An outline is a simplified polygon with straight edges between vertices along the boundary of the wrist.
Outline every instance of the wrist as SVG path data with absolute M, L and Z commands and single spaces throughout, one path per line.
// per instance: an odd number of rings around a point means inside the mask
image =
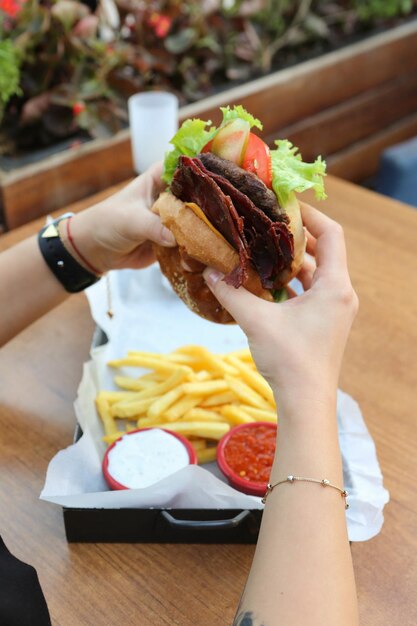
M 94 227 L 91 223 L 87 211 L 80 214 L 76 214 L 71 218 L 64 220 L 60 223 L 60 235 L 64 245 L 82 267 L 98 276 L 103 275 L 107 270 L 103 262 L 101 250 L 100 246 L 96 243 L 94 235 Z
M 271 473 L 271 479 L 278 480 L 284 475 L 292 474 L 304 476 L 315 476 L 328 478 L 340 484 L 342 480 L 342 465 L 339 444 L 337 416 L 336 395 L 336 390 L 332 397 L 326 395 L 320 398 L 305 397 L 297 400 L 292 400 L 285 399 L 278 407 L 278 425 L 276 454 Z
M 284 420 L 287 422 L 308 422 L 315 416 L 315 420 L 321 423 L 329 418 L 333 420 L 336 413 L 337 395 L 337 384 L 330 381 L 326 381 L 319 384 L 309 384 L 300 380 L 300 382 L 292 386 L 287 385 L 284 389 L 282 386 L 273 388 L 274 395 L 280 421 Z
M 65 245 L 61 232 L 61 228 L 63 224 L 71 219 L 71 214 L 67 214 L 48 224 L 39 231 L 38 236 L 38 243 L 41 254 L 46 264 L 59 282 L 61 283 L 66 291 L 72 293 L 76 293 L 83 290 L 97 282 L 100 276 L 85 267 L 70 248 Z

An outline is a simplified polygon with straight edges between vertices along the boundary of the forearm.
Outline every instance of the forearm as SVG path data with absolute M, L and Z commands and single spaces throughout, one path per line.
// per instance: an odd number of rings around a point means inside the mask
M 354 626 L 358 625 L 356 596 L 352 564 L 346 526 L 344 500 L 337 490 L 312 483 L 297 481 L 293 483 L 285 483 L 274 489 L 268 496 L 258 543 L 251 571 L 235 624 L 249 626 Z M 326 478 L 339 487 L 343 485 L 342 468 L 335 415 L 337 398 L 333 397 L 311 405 L 304 400 L 280 402 L 277 452 L 270 480 L 272 484 L 292 475 L 319 479 Z M 245 614 L 249 621 L 241 621 Z M 298 397 L 304 397 L 301 389 Z
M 66 299 L 68 294 L 47 266 L 40 252 L 36 237 L 32 237 L 3 252 L 0 257 L 0 346 L 4 344 L 30 324 Z
M 162 246 L 175 246 L 176 242 L 172 234 L 162 224 L 158 216 L 149 210 L 162 186 L 160 178 L 162 169 L 160 164 L 155 166 L 110 198 L 75 215 L 72 220 L 60 221 L 58 228 L 61 242 L 74 261 L 87 272 L 80 283 L 79 271 L 74 271 L 73 262 L 63 283 L 70 291 L 92 284 L 95 275 L 101 275 L 112 269 L 132 268 L 139 269 L 147 266 L 155 260 L 152 248 L 152 242 Z M 0 254 L 0 347 L 31 323 L 62 302 L 69 295 L 45 263 L 35 236 Z

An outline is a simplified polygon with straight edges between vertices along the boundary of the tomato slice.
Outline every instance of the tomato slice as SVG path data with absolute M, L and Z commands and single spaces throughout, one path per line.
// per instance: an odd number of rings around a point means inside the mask
M 211 152 L 212 150 L 212 148 L 213 140 L 210 140 L 203 148 L 201 151 L 202 153 Z
M 272 169 L 270 152 L 269 148 L 262 139 L 250 131 L 247 147 L 244 156 L 243 162 L 241 167 L 247 171 L 254 173 L 264 182 L 266 186 L 272 189 Z
M 244 153 L 243 162 L 239 165 L 245 170 L 255 174 L 264 182 L 266 186 L 272 189 L 272 168 L 269 148 L 261 138 L 250 131 Z M 235 158 L 229 158 L 233 155 L 223 154 L 223 150 L 218 150 L 216 145 L 213 151 L 213 139 L 203 147 L 202 152 L 212 152 L 236 162 Z M 235 141 L 235 137 L 231 136 L 228 143 L 234 143 L 239 144 L 238 148 L 240 149 L 241 141 Z

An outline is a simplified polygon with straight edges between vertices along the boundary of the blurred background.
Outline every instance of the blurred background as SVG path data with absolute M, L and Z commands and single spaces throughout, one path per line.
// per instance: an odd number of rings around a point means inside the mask
M 126 100 L 141 91 L 158 90 L 173 92 L 178 98 L 180 120 L 192 115 L 218 122 L 218 106 L 239 103 L 264 122 L 263 136 L 270 144 L 277 137 L 287 137 L 299 147 L 306 160 L 321 154 L 327 160 L 329 172 L 416 204 L 417 143 L 411 140 L 417 133 L 417 0 L 210 0 L 186 2 L 165 0 L 0 0 L 0 230 L 11 229 L 133 175 Z

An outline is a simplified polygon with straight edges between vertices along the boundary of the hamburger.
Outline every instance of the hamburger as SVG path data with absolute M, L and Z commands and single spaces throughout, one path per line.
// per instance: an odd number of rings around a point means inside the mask
M 286 296 L 285 286 L 298 272 L 302 264 L 306 245 L 306 240 L 296 193 L 313 187 L 318 198 L 325 198 L 323 179 L 325 175 L 325 162 L 319 157 L 312 163 L 304 163 L 296 148 L 288 140 L 277 140 L 272 151 L 251 128 L 262 130 L 262 124 L 241 106 L 221 108 L 223 119 L 219 127 L 212 127 L 211 122 L 195 119 L 186 120 L 171 141 L 173 148 L 165 156 L 163 179 L 167 187 L 154 204 L 153 211 L 159 215 L 164 225 L 172 231 L 178 244 L 175 248 L 153 246 L 162 272 L 167 277 L 175 291 L 190 309 L 204 318 L 217 323 L 232 323 L 233 319 L 217 300 L 207 286 L 202 274 L 205 267 L 210 266 L 223 273 L 225 282 L 236 288 L 243 286 L 256 295 L 270 301 L 279 301 Z

